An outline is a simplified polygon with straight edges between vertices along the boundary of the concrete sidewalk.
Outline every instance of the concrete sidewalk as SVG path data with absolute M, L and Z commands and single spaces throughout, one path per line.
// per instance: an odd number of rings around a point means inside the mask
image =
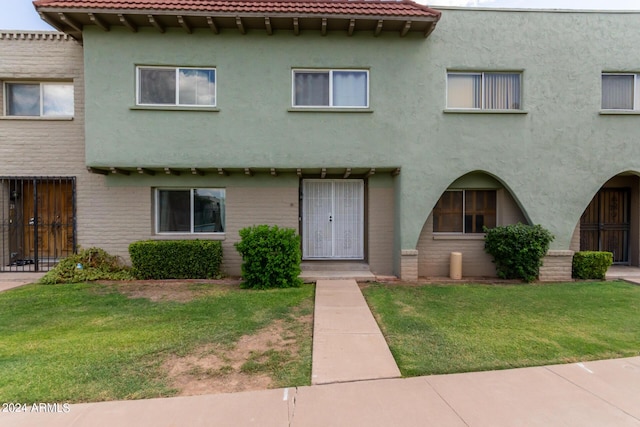
M 4 273 L 0 273 L 0 292 L 15 288 L 27 284 L 37 282 L 46 273 L 30 272 L 26 272 L 8 273 L 2 272 Z
M 398 379 L 375 380 L 240 393 L 70 405 L 67 412 L 47 413 L 0 413 L 0 423 L 3 427 L 70 426 L 104 427 L 235 426 L 319 427 L 330 426 L 400 426 L 407 427 L 492 426 L 573 426 L 577 427 L 640 426 L 640 357 L 544 367 Z
M 317 280 L 316 285 L 313 336 L 312 371 L 312 384 L 320 384 L 400 377 L 401 373 L 375 320 L 355 280 Z

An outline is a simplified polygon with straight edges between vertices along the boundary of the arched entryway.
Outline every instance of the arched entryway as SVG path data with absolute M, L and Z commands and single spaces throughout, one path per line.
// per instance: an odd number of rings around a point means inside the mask
M 583 251 L 607 251 L 613 253 L 614 264 L 629 265 L 638 265 L 638 249 L 640 178 L 634 173 L 625 173 L 616 176 L 607 181 L 595 195 L 581 216 L 579 227 L 579 249 Z

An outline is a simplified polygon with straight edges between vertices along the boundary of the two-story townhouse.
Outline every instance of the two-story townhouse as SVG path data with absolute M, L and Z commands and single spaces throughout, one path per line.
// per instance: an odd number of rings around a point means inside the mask
M 100 223 L 103 239 L 94 243 L 125 256 L 127 244 L 136 239 L 202 238 L 223 240 L 226 272 L 238 275 L 240 260 L 233 247 L 240 227 L 260 223 L 280 224 L 300 230 L 304 260 L 362 261 L 376 274 L 395 274 L 405 279 L 447 275 L 450 251 L 463 252 L 463 274 L 472 276 L 496 274 L 483 249 L 483 226 L 521 222 L 541 224 L 556 236 L 540 276 L 544 279 L 569 279 L 572 251 L 598 248 L 614 251 L 617 262 L 638 265 L 640 170 L 637 76 L 640 71 L 640 13 L 432 9 L 407 1 L 161 1 L 40 0 L 34 3 L 43 18 L 84 45 L 86 166 L 105 186 L 95 203 L 117 206 Z

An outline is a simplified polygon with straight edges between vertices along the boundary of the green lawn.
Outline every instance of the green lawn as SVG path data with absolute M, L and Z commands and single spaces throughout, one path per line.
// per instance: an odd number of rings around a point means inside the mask
M 378 321 L 403 375 L 410 376 L 509 368 L 640 355 L 640 287 L 622 282 L 579 282 L 575 283 L 518 285 L 443 285 L 405 286 L 376 284 L 366 287 L 363 292 Z
M 295 340 L 298 349 L 294 355 L 282 349 L 270 349 L 262 358 L 252 353 L 254 361 L 250 366 L 272 377 L 276 386 L 309 384 L 311 367 L 311 336 L 295 321 L 298 317 L 311 315 L 313 307 L 313 286 L 306 285 L 299 288 L 268 291 L 239 290 L 238 287 L 207 284 L 184 284 L 194 288 L 196 297 L 186 302 L 172 301 L 153 301 L 147 298 L 134 298 L 119 291 L 120 285 L 79 284 L 75 285 L 31 285 L 0 293 L 0 402 L 72 402 L 146 398 L 173 395 L 180 391 L 172 388 L 162 364 L 166 359 L 188 355 L 194 350 L 212 346 L 232 348 L 242 335 L 251 334 L 279 319 L 291 340 Z M 259 363 L 266 358 L 268 363 Z

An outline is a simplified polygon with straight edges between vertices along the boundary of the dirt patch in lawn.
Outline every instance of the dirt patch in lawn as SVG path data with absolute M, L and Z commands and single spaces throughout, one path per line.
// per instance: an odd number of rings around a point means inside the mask
M 100 283 L 106 285 L 131 298 L 145 298 L 155 302 L 162 301 L 168 301 L 187 302 L 199 297 L 218 294 L 224 292 L 240 290 L 241 281 L 237 279 L 222 279 L 220 280 L 152 280 L 132 281 L 110 282 L 105 281 Z
M 185 357 L 174 356 L 165 361 L 163 366 L 169 377 L 171 385 L 182 396 L 191 395 L 236 392 L 267 389 L 275 386 L 271 374 L 285 363 L 298 357 L 299 350 L 295 333 L 280 319 L 252 335 L 245 335 L 231 349 L 220 345 L 207 345 L 197 349 Z M 311 329 L 312 315 L 297 317 L 296 322 L 304 323 L 307 330 Z
M 299 307 L 285 320 L 277 320 L 253 334 L 244 336 L 233 346 L 218 344 L 208 344 L 193 350 L 184 356 L 172 355 L 162 364 L 162 370 L 167 373 L 170 387 L 175 388 L 180 396 L 261 390 L 279 386 L 276 378 L 277 372 L 286 369 L 285 365 L 299 357 L 299 340 L 312 334 L 312 315 L 299 313 L 305 308 Z M 115 282 L 107 281 L 99 282 L 106 287 L 95 292 L 107 292 L 115 290 L 131 298 L 145 298 L 155 302 L 162 301 L 188 302 L 196 298 L 228 292 L 241 291 L 240 287 L 241 281 L 237 279 L 224 279 L 220 280 L 150 280 Z

